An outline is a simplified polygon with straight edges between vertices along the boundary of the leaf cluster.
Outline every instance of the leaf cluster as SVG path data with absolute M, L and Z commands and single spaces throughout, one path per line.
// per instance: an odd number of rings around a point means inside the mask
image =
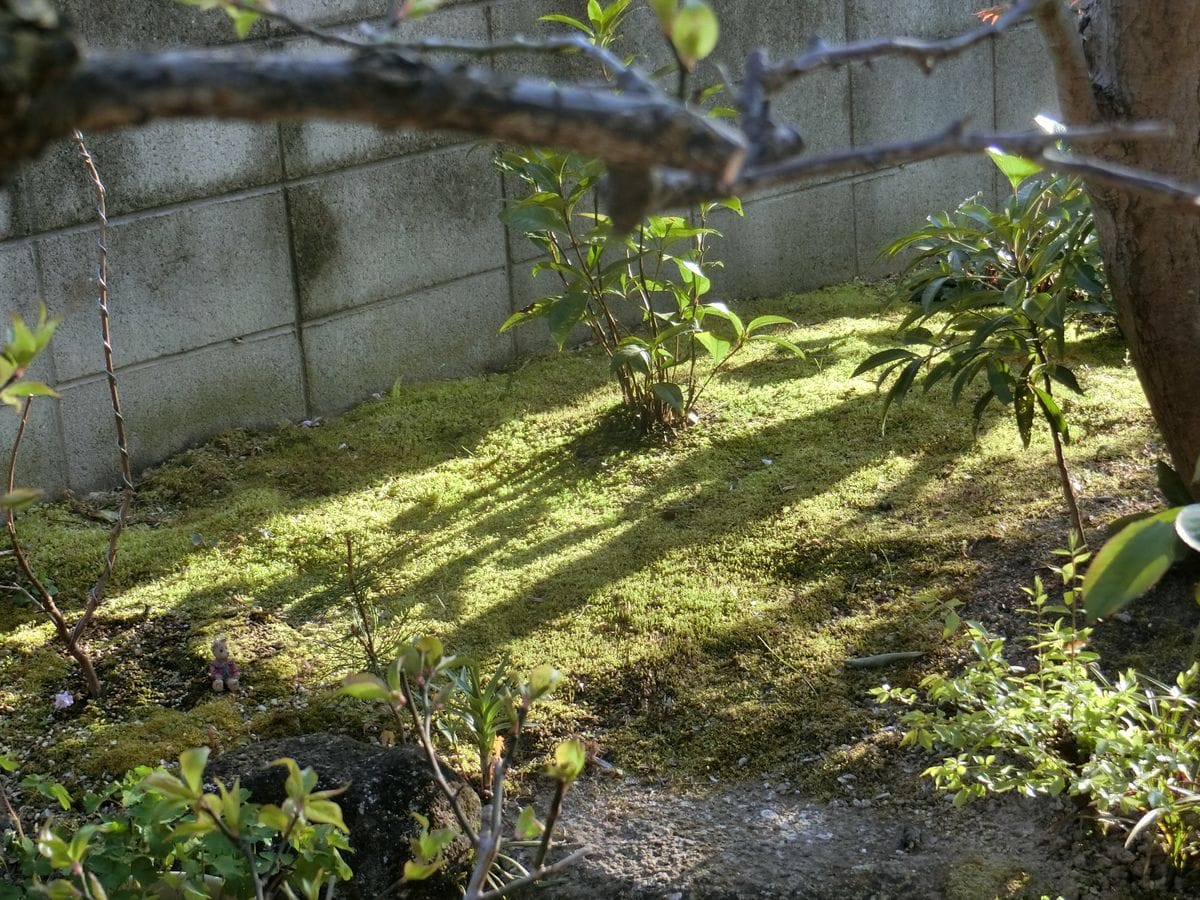
M 215 896 L 320 898 L 332 882 L 349 880 L 352 873 L 342 854 L 350 850 L 345 822 L 334 797 L 342 791 L 315 791 L 317 775 L 288 758 L 274 762 L 288 770 L 283 804 L 253 805 L 237 780 L 232 786 L 204 784 L 203 775 L 209 748 L 196 748 L 180 755 L 178 772 L 140 767 L 98 793 L 88 793 L 76 803 L 60 783 L 26 779 L 26 785 L 58 800 L 65 810 L 81 810 L 88 822 L 73 829 L 44 822 L 35 837 L 8 833 L 9 850 L 16 859 L 20 885 L 0 886 L 0 897 L 24 897 L 27 891 L 58 898 L 141 898 L 149 891 L 169 891 L 176 896 L 202 898 Z
M 964 639 L 974 659 L 953 678 L 935 673 L 922 680 L 919 691 L 883 687 L 872 692 L 877 698 L 915 707 L 903 717 L 908 729 L 902 743 L 932 751 L 942 747 L 951 753 L 924 772 L 940 789 L 953 793 L 955 806 L 997 793 L 1016 792 L 1030 797 L 1066 795 L 1087 799 L 1105 825 L 1127 831 L 1129 845 L 1150 828 L 1174 864 L 1180 867 L 1200 853 L 1200 797 L 1196 783 L 1200 746 L 1196 695 L 1200 663 L 1179 674 L 1173 685 L 1162 684 L 1129 669 L 1111 681 L 1102 673 L 1099 655 L 1088 648 L 1092 629 L 1080 625 L 1080 571 L 1088 554 L 1063 550 L 1069 559 L 1057 570 L 1063 582 L 1062 602 L 1052 602 L 1039 578 L 1026 591 L 1035 628 L 1030 643 L 1037 662 L 1033 672 L 1010 662 L 1005 639 L 990 634 L 977 621 L 964 623 Z
M 985 389 L 974 399 L 972 414 L 976 429 L 993 401 L 1011 409 L 1024 446 L 1030 443 L 1034 422 L 1039 418 L 1067 444 L 1070 440 L 1069 424 L 1053 391 L 1055 385 L 1082 394 L 1077 374 L 1062 361 L 1066 327 L 1071 320 L 1085 314 L 1107 313 L 1111 310 L 1089 202 L 1079 179 L 1038 175 L 1036 164 L 994 153 L 998 167 L 1014 182 L 1014 192 L 996 211 L 971 198 L 952 211 L 931 216 L 924 227 L 900 238 L 884 250 L 888 255 L 915 252 L 903 272 L 897 298 L 913 305 L 899 327 L 900 346 L 875 353 L 856 368 L 855 376 L 876 371 L 879 386 L 892 380 L 885 399 L 884 416 L 919 384 L 924 392 L 943 382 L 950 384 L 950 400 L 955 403 L 982 377 Z

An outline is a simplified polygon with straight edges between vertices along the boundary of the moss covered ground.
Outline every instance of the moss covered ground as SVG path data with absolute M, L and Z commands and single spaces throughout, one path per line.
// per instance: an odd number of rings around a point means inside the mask
M 380 727 L 372 711 L 332 693 L 331 684 L 357 665 L 344 574 L 345 536 L 349 534 L 398 633 L 437 633 L 451 650 L 524 669 L 550 661 L 568 676 L 534 731 L 545 743 L 570 732 L 586 735 L 617 767 L 690 779 L 769 768 L 811 781 L 826 767 L 876 766 L 896 737 L 865 692 L 884 678 L 905 680 L 950 662 L 941 634 L 941 599 L 985 602 L 992 573 L 977 547 L 1033 547 L 1030 559 L 1045 560 L 1067 531 L 1048 439 L 1040 436 L 1024 451 L 1011 423 L 995 410 L 973 438 L 968 407 L 952 408 L 942 392 L 915 398 L 891 415 L 884 433 L 874 383 L 850 376 L 859 361 L 890 343 L 899 312 L 883 314 L 877 289 L 854 285 L 756 303 L 753 311 L 793 316 L 806 360 L 751 349 L 707 391 L 702 422 L 672 443 L 638 437 L 618 413 L 605 359 L 590 349 L 528 360 L 509 371 L 456 382 L 404 386 L 313 428 L 290 424 L 268 433 L 234 432 L 180 455 L 146 475 L 92 643 L 111 694 L 99 703 L 53 712 L 53 694 L 83 685 L 34 610 L 6 598 L 0 608 L 0 705 L 7 717 L 5 739 L 34 768 L 96 776 L 170 757 L 195 742 L 231 745 L 258 736 L 336 729 L 361 737 Z M 1156 436 L 1119 338 L 1098 329 L 1077 336 L 1070 348 L 1087 395 L 1066 401 L 1078 440 L 1067 450 L 1084 506 L 1098 524 L 1150 502 Z M 100 495 L 36 508 L 21 515 L 22 538 L 66 606 L 75 608 L 96 573 L 115 499 Z M 206 677 L 208 644 L 226 634 L 248 690 L 236 699 L 210 694 Z M 921 661 L 886 670 L 846 668 L 849 658 L 900 650 L 927 651 Z

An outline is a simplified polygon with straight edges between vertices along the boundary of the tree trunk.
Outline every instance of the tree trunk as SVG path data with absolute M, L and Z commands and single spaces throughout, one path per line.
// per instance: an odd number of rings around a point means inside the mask
M 1098 231 L 1120 322 L 1135 366 L 1174 466 L 1195 497 L 1200 500 L 1200 484 L 1192 482 L 1200 455 L 1200 216 L 1173 211 L 1131 193 L 1093 189 Z M 1110 160 L 1173 177 L 1188 184 L 1200 182 L 1200 4 L 1167 0 L 1095 0 L 1084 20 L 1085 48 L 1100 116 L 1106 120 L 1139 119 L 1173 123 L 1175 136 L 1163 141 L 1128 142 L 1096 153 Z

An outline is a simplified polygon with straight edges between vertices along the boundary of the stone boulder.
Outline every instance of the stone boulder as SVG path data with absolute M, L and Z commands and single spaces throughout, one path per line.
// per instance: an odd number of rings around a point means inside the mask
M 336 897 L 376 898 L 402 877 L 404 864 L 410 857 L 410 840 L 420 831 L 413 812 L 427 816 L 431 830 L 446 827 L 459 830 L 450 805 L 435 783 L 423 752 L 416 746 L 381 747 L 334 735 L 318 734 L 260 742 L 240 748 L 211 761 L 205 780 L 219 778 L 228 786 L 238 776 L 255 804 L 282 803 L 287 770 L 269 764 L 282 757 L 294 758 L 301 768 L 311 767 L 318 776 L 317 790 L 333 789 L 349 784 L 347 791 L 335 798 L 341 808 L 354 853 L 347 857 L 354 874 L 353 881 L 338 885 Z M 447 865 L 430 879 L 408 885 L 388 896 L 428 900 L 460 897 L 473 858 L 468 842 L 461 837 L 446 851 Z M 469 821 L 478 822 L 481 802 L 469 786 L 459 794 L 459 802 Z M 465 785 L 449 771 L 445 772 L 454 791 Z

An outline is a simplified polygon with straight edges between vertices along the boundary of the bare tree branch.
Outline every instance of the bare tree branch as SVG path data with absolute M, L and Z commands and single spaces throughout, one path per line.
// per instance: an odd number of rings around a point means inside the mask
M 666 171 L 658 173 L 650 204 L 654 208 L 674 207 L 726 196 L 738 196 L 777 186 L 820 177 L 858 174 L 892 166 L 949 156 L 979 153 L 993 147 L 1012 153 L 1050 160 L 1048 152 L 1060 142 L 1067 141 L 1078 144 L 1115 142 L 1120 140 L 1159 139 L 1171 134 L 1164 126 L 1144 123 L 1064 129 L 1053 134 L 1038 132 L 974 133 L 966 132 L 966 120 L 959 120 L 938 134 L 912 141 L 856 148 L 815 156 L 798 156 L 758 166 L 750 166 L 723 191 L 709 179 L 688 172 Z M 1150 182 L 1144 177 L 1141 183 L 1128 180 L 1129 189 L 1146 189 Z M 1196 196 L 1196 189 L 1190 194 L 1181 186 L 1175 186 L 1180 196 Z
M 1060 5 L 1059 0 L 1020 0 L 995 21 L 952 38 L 941 40 L 924 40 L 908 38 L 892 38 L 872 39 L 831 46 L 817 38 L 803 54 L 769 67 L 762 78 L 767 92 L 778 91 L 794 80 L 816 71 L 855 62 L 867 62 L 884 57 L 900 57 L 912 60 L 927 74 L 941 61 L 960 55 L 978 44 L 997 37 L 1013 24 L 1027 17 L 1035 10 L 1048 4 Z
M 1059 153 L 1048 149 L 1041 156 L 1048 166 L 1057 171 L 1078 175 L 1090 184 L 1101 184 L 1124 191 L 1143 195 L 1150 203 L 1178 211 L 1200 215 L 1200 187 L 1183 183 L 1134 168 L 1091 157 Z

